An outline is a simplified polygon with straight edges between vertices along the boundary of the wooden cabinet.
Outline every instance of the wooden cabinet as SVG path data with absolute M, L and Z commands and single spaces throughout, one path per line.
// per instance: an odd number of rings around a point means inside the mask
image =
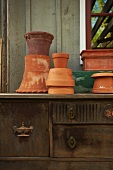
M 108 95 L 100 94 L 102 95 L 86 94 L 62 95 L 34 94 L 15 94 L 0 94 L 0 170 L 19 170 L 17 169 L 26 170 L 78 170 L 112 170 L 113 164 L 113 94 Z
M 45 102 L 42 103 L 35 100 L 30 101 L 32 100 L 27 101 L 22 99 L 17 101 L 13 99 L 9 100 L 5 100 L 0 102 L 0 156 L 7 157 L 28 157 L 35 156 L 33 157 L 40 156 L 49 156 L 49 135 L 48 116 L 48 104 Z M 28 128 L 28 132 L 26 134 L 26 128 Z

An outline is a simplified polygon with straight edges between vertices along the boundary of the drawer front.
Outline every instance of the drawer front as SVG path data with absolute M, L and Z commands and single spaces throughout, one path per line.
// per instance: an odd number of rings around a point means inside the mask
M 1 102 L 0 105 L 0 157 L 11 156 L 48 156 L 49 154 L 49 139 L 48 120 L 48 103 L 43 103 L 32 101 L 34 102 L 27 102 L 23 101 L 13 102 L 7 101 L 9 102 Z
M 88 124 L 94 123 L 92 124 L 109 123 L 113 123 L 113 104 L 110 100 L 110 102 L 100 101 L 101 100 L 92 101 L 88 100 L 90 101 L 72 102 L 54 102 L 51 104 L 51 108 L 53 124 L 68 124 L 72 123 L 77 124 L 90 123 Z
M 46 161 L 7 161 L 9 162 L 1 161 L 0 164 L 0 170 L 19 170 L 17 169 L 24 170 L 112 170 L 113 168 L 113 162 L 103 161 L 105 162 L 89 162 L 88 159 L 85 163 L 85 161 L 77 161 L 79 162 L 73 161 L 66 161 L 66 160 L 64 161 L 60 160 L 54 161 L 50 161 L 44 160 Z
M 79 126 L 78 125 L 74 126 L 66 127 L 68 126 L 62 126 L 58 125 L 58 126 L 53 127 L 53 156 L 56 157 L 77 157 L 94 158 L 92 157 L 99 158 L 112 158 L 113 156 L 113 126 L 111 125 L 107 126 L 103 125 L 91 125 L 87 126 L 83 125 Z

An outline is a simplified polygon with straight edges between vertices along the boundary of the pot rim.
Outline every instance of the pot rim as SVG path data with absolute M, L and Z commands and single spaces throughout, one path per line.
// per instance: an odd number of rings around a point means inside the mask
M 25 33 L 24 37 L 27 39 L 28 36 L 29 38 L 31 34 L 31 36 L 34 35 L 43 35 L 45 37 L 46 36 L 50 38 L 52 41 L 54 38 L 54 37 L 51 33 L 40 31 L 33 31 Z
M 104 53 L 105 52 L 113 52 L 113 49 L 103 49 L 105 50 L 101 49 L 90 49 L 86 50 L 82 50 L 80 54 L 81 55 L 86 52 L 86 53 L 89 52 L 87 53 L 94 52 L 95 53 L 100 52 Z
M 92 78 L 99 77 L 113 77 L 113 73 L 96 73 L 91 76 Z
M 67 58 L 68 59 L 69 58 L 69 54 L 67 53 L 53 53 L 52 56 L 53 60 L 55 58 Z

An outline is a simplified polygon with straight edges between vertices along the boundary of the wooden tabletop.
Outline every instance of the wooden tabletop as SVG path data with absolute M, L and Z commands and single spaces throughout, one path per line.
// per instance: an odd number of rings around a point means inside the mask
M 100 94 L 84 93 L 79 93 L 64 95 L 54 94 L 38 93 L 0 93 L 0 98 L 33 98 L 48 99 L 86 99 L 84 98 L 89 99 L 98 99 L 100 98 L 105 99 L 109 99 L 113 98 L 113 94 Z

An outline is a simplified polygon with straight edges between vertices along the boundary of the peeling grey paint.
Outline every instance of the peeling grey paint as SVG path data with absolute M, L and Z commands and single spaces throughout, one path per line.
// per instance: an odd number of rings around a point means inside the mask
M 70 54 L 70 57 L 68 63 L 68 68 L 72 68 L 72 71 L 81 70 L 79 55 L 80 47 L 80 43 L 79 18 L 79 0 L 41 0 L 14 0 L 8 1 L 8 11 L 7 11 L 6 7 L 7 0 L 2 0 L 5 11 L 3 10 L 4 15 L 2 18 L 3 23 L 5 24 L 2 29 L 2 34 L 4 38 L 4 49 L 2 57 L 3 57 L 2 68 L 2 83 L 4 93 L 8 88 L 8 92 L 15 92 L 16 89 L 18 89 L 21 83 L 24 71 L 24 57 L 27 53 L 26 43 L 24 38 L 24 34 L 28 31 L 46 31 L 51 33 L 54 35 L 54 39 L 50 49 L 50 58 L 52 55 L 52 53 L 59 52 L 66 52 Z M 53 67 L 53 62 L 51 57 L 51 67 Z M 8 20 L 8 25 L 6 25 L 7 18 Z M 8 39 L 6 38 L 8 33 Z M 7 13 L 8 12 L 8 19 L 7 17 Z M 8 47 L 6 46 L 8 42 Z

